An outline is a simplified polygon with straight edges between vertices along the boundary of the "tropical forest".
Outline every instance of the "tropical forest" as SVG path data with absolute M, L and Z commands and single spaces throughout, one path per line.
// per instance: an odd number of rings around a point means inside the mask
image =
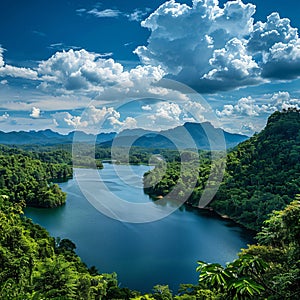
M 300 214 L 299 176 L 300 118 L 299 111 L 276 112 L 271 115 L 264 130 L 229 151 L 227 155 L 226 172 L 220 187 L 211 204 L 211 208 L 221 214 L 225 214 L 243 226 L 253 229 L 256 233 L 255 243 L 242 250 L 236 259 L 224 265 L 202 261 L 195 261 L 195 271 L 198 275 L 198 284 L 182 284 L 177 291 L 171 291 L 168 285 L 159 284 L 146 294 L 119 286 L 116 273 L 106 274 L 100 273 L 95 266 L 88 267 L 76 253 L 76 246 L 71 240 L 51 237 L 47 231 L 25 216 L 23 211 L 25 206 L 53 208 L 65 204 L 66 197 L 56 182 L 66 181 L 73 176 L 69 150 L 45 149 L 34 151 L 2 146 L 0 175 L 1 191 L 0 289 L 1 299 L 297 299 L 300 294 L 300 262 L 299 258 L 300 226 L 299 222 Z M 178 170 L 176 153 L 170 152 L 166 172 L 159 183 L 146 191 L 152 195 L 166 193 L 175 183 Z M 201 153 L 203 163 L 199 172 L 199 179 L 195 188 L 186 205 L 193 206 L 205 183 L 207 170 L 210 166 L 209 153 Z M 160 163 L 150 173 L 153 177 L 160 172 Z
M 0 15 L 0 300 L 300 300 L 300 4 L 300 0 L 129 0 L 1 0 Z

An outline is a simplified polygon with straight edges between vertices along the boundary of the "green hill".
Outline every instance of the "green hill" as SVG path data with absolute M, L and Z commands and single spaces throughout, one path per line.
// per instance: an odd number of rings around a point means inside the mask
M 221 185 L 210 206 L 222 215 L 226 215 L 249 229 L 259 230 L 263 222 L 273 210 L 280 210 L 293 200 L 300 190 L 300 115 L 299 111 L 290 110 L 282 112 L 276 112 L 270 116 L 265 129 L 248 140 L 241 143 L 227 154 L 226 169 Z M 145 192 L 153 196 L 164 196 L 174 189 L 175 193 L 184 197 L 186 190 L 190 189 L 190 181 L 191 173 L 198 171 L 198 179 L 192 194 L 187 199 L 187 204 L 197 206 L 212 169 L 215 173 L 221 171 L 222 160 L 214 162 L 213 166 L 210 165 L 209 152 L 200 152 L 200 166 L 198 160 L 190 160 L 190 166 L 185 173 L 180 174 L 180 162 L 168 163 L 166 170 L 158 167 L 149 173 L 145 174 L 144 180 Z
M 288 110 L 290 111 L 276 112 L 270 116 L 265 129 L 248 140 L 240 144 L 232 151 L 228 154 L 226 172 L 222 184 L 211 205 L 216 210 L 221 213 L 229 216 L 238 222 L 252 229 L 259 229 L 264 221 L 273 210 L 280 210 L 293 200 L 295 196 L 300 190 L 300 115 L 299 111 Z
M 19 149 L 10 148 L 3 146 L 0 149 L 0 195 L 4 195 L 9 198 L 14 202 L 25 202 L 28 206 L 41 207 L 54 207 L 59 206 L 65 203 L 66 197 L 65 193 L 62 192 L 58 185 L 53 183 L 53 181 L 64 181 L 71 177 L 72 177 L 72 168 L 70 165 L 61 162 L 66 156 L 63 151 L 57 151 L 35 154 L 30 152 L 26 152 Z

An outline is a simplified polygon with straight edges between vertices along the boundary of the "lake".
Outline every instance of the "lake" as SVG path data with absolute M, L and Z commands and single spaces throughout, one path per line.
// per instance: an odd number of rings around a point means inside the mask
M 237 253 L 248 244 L 253 242 L 252 234 L 229 220 L 224 220 L 209 211 L 202 211 L 185 207 L 176 210 L 171 214 L 161 220 L 145 223 L 134 223 L 122 222 L 108 217 L 94 208 L 81 192 L 77 180 L 73 179 L 59 185 L 67 194 L 67 203 L 62 207 L 51 209 L 26 208 L 25 215 L 48 230 L 52 236 L 71 239 L 77 246 L 76 252 L 88 266 L 95 265 L 100 272 L 106 273 L 117 272 L 121 287 L 127 287 L 144 292 L 150 292 L 153 286 L 157 284 L 168 284 L 175 293 L 180 283 L 197 283 L 198 274 L 196 273 L 197 261 L 216 262 L 224 264 L 237 258 Z M 150 167 L 141 165 L 136 166 L 104 164 L 104 169 L 97 171 L 101 175 L 101 179 L 111 191 L 126 201 L 138 201 L 146 203 L 152 202 L 148 195 L 144 194 L 142 187 L 142 176 Z M 116 176 L 116 172 L 124 174 L 134 172 L 136 176 L 134 184 L 127 183 Z M 89 170 L 81 169 L 80 173 L 84 175 L 86 181 L 92 183 L 95 179 L 94 173 Z M 90 184 L 89 188 L 91 194 L 102 196 L 97 184 Z M 109 195 L 105 195 L 106 200 Z

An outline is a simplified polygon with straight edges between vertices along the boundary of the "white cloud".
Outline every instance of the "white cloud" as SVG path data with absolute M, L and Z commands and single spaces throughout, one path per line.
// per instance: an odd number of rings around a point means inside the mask
M 35 118 L 35 119 L 40 117 L 40 113 L 41 113 L 40 109 L 36 107 L 32 107 L 32 110 L 30 116 L 31 118 Z
M 300 40 L 298 40 L 286 44 L 282 43 L 278 43 L 272 46 L 269 52 L 266 56 L 268 60 L 263 67 L 263 76 L 270 78 L 281 79 L 294 79 L 300 76 Z
M 114 97 L 119 100 L 125 96 L 142 96 L 146 93 L 150 95 L 155 93 L 155 89 L 152 87 L 152 83 L 159 81 L 163 77 L 164 73 L 160 67 L 146 66 L 139 66 L 129 71 L 125 71 L 122 65 L 116 62 L 111 58 L 105 59 L 99 54 L 89 52 L 83 49 L 75 51 L 71 49 L 70 51 L 57 52 L 49 59 L 40 63 L 38 69 L 41 79 L 44 81 L 40 87 L 48 91 L 54 91 L 67 94 L 76 91 L 77 95 L 79 91 L 90 96 L 110 99 Z
M 231 88 L 259 83 L 261 80 L 259 76 L 260 71 L 258 66 L 256 62 L 247 53 L 245 46 L 242 41 L 236 38 L 234 38 L 227 42 L 224 48 L 213 51 L 212 57 L 209 61 L 209 64 L 214 68 L 206 74 L 204 74 L 202 78 L 211 81 L 213 81 L 215 86 L 219 86 L 219 90 L 225 90 Z
M 4 50 L 0 45 L 0 67 L 1 69 L 4 65 L 4 63 L 3 54 Z
M 101 55 L 88 52 L 84 49 L 77 51 L 71 50 L 67 51 L 57 52 L 49 59 L 40 63 L 38 69 L 39 74 L 41 75 L 43 80 L 49 84 L 55 84 L 66 90 L 78 90 L 82 89 L 87 91 L 93 89 L 99 92 L 106 86 L 110 86 L 116 84 L 124 77 L 123 66 L 112 59 L 102 59 Z
M 216 110 L 216 113 L 218 117 L 222 117 L 227 116 L 225 117 L 231 116 L 234 112 L 234 106 L 230 104 L 228 104 L 223 106 L 223 110 L 222 111 Z
M 187 121 L 194 121 L 194 119 L 188 118 L 185 110 L 183 106 L 173 102 L 160 102 L 151 106 L 152 110 L 144 118 L 148 121 L 141 127 L 148 129 L 165 130 L 177 126 L 181 125 Z
M 197 88 L 202 83 L 202 90 L 207 83 L 208 78 L 201 79 L 206 74 L 215 69 L 209 62 L 213 57 L 215 50 L 225 48 L 226 43 L 234 38 L 239 39 L 250 32 L 253 24 L 252 16 L 255 11 L 254 5 L 248 4 L 244 4 L 240 1 L 228 2 L 222 10 L 218 5 L 218 1 L 209 0 L 197 1 L 195 0 L 192 7 L 172 1 L 168 1 L 162 5 L 141 24 L 152 31 L 148 41 L 148 46 L 140 46 L 134 51 L 145 64 L 160 65 L 169 73 L 175 76 L 175 78 Z M 251 61 L 251 57 L 247 58 L 245 62 Z M 213 86 L 208 88 L 212 90 Z M 238 60 L 242 61 L 242 57 Z M 224 65 L 224 69 L 228 65 Z
M 38 79 L 37 74 L 38 76 L 37 72 L 28 68 L 19 67 L 15 67 L 7 64 L 1 67 L 0 68 L 0 77 L 4 77 L 8 76 L 18 78 L 22 78 L 32 80 L 36 80 Z M 1 65 L 1 60 L 0 63 Z
M 25 79 L 36 80 L 37 78 L 37 72 L 28 68 L 18 67 L 13 66 L 5 64 L 5 62 L 3 56 L 4 49 L 0 46 L 0 77 L 6 77 L 6 76 L 23 78 Z
M 95 125 L 99 124 L 103 125 L 104 121 L 112 117 L 116 119 L 120 119 L 120 113 L 116 111 L 113 107 L 109 107 L 97 108 L 94 106 L 89 106 L 84 112 L 82 115 L 82 120 L 86 122 L 87 122 L 88 125 Z
M 123 130 L 126 129 L 130 129 L 137 128 L 137 120 L 131 117 L 127 117 L 124 121 L 120 121 L 119 118 L 113 117 L 109 117 L 108 119 L 114 130 L 118 131 L 118 132 Z
M 248 41 L 248 51 L 257 56 L 261 56 L 262 64 L 262 76 L 267 78 L 288 79 L 292 79 L 298 77 L 300 74 L 300 42 L 298 34 L 298 30 L 290 26 L 290 20 L 286 18 L 281 19 L 278 13 L 272 13 L 267 19 L 266 23 L 260 22 L 256 23 Z
M 130 21 L 134 21 L 139 22 L 147 15 L 150 10 L 150 9 L 143 10 L 141 9 L 135 9 L 132 13 L 128 14 L 127 15 L 127 16 L 129 20 Z
M 201 103 L 194 101 L 186 101 L 188 102 L 184 103 L 184 108 L 188 110 L 189 111 L 194 112 L 198 111 L 199 112 L 206 112 L 207 110 Z
M 228 104 L 223 106 L 223 108 L 221 111 L 217 110 L 216 111 L 217 116 L 221 118 L 226 118 L 236 116 L 240 116 L 257 117 L 263 114 L 270 114 L 278 110 L 280 111 L 284 109 L 293 108 L 300 109 L 300 99 L 296 98 L 292 98 L 288 92 L 280 92 L 275 93 L 271 96 L 269 95 L 264 99 L 265 103 L 263 104 L 258 104 L 257 101 L 250 96 L 246 98 L 246 97 L 239 99 L 235 105 Z
M 9 83 L 8 82 L 7 80 L 1 80 L 0 83 L 1 85 L 5 85 Z
M 182 111 L 179 105 L 175 103 L 165 102 L 163 102 L 156 105 L 156 111 L 151 115 L 148 118 L 153 121 L 158 121 L 156 120 L 171 122 L 175 121 L 175 122 L 180 120 L 180 116 L 182 113 Z
M 56 127 L 65 128 L 83 128 L 88 126 L 88 123 L 86 122 L 82 122 L 80 116 L 74 116 L 72 115 L 68 112 L 58 112 L 52 115 L 53 119 L 53 121 Z
M 278 43 L 283 43 L 285 44 L 294 41 L 298 39 L 298 34 L 297 29 L 290 26 L 290 20 L 286 18 L 281 19 L 278 13 L 273 13 L 267 17 L 267 21 L 265 23 L 260 21 L 254 24 L 254 26 L 249 38 L 248 43 L 248 49 L 253 53 L 264 52 L 271 48 Z
M 0 117 L 0 122 L 4 122 L 5 121 L 9 118 L 9 114 L 6 112 L 1 116 Z
M 77 14 L 81 16 L 81 15 L 87 11 L 85 8 L 79 8 L 81 9 L 76 9 Z
M 151 111 L 152 109 L 150 105 L 145 105 L 141 107 L 142 110 L 147 111 Z
M 298 98 L 292 98 L 290 94 L 287 92 L 283 92 L 279 91 L 281 92 L 275 93 L 273 94 L 271 98 L 271 103 L 273 110 L 280 110 L 292 108 L 300 109 L 300 99 Z
M 250 96 L 246 98 L 246 97 L 239 99 L 236 105 L 224 105 L 223 109 L 222 111 L 216 110 L 216 113 L 218 117 L 229 117 L 235 114 L 253 117 L 254 116 L 258 116 L 259 114 L 263 109 L 263 108 L 256 104 L 256 102 L 256 101 Z
M 231 78 L 235 78 L 242 79 L 249 76 L 253 72 L 258 69 L 256 62 L 252 60 L 252 57 L 248 56 L 246 52 L 246 49 L 241 40 L 234 38 L 227 42 L 224 48 L 220 49 L 214 51 L 213 55 L 209 62 L 211 66 L 216 68 L 203 76 L 205 78 L 212 79 L 216 79 L 224 77 Z
M 187 100 L 175 102 L 169 101 L 165 101 L 157 102 L 153 104 L 148 104 L 141 107 L 143 111 L 141 117 L 137 118 L 138 122 L 138 127 L 149 129 L 163 130 L 171 128 L 177 126 L 182 125 L 186 122 L 202 122 L 207 121 L 207 117 L 210 118 L 211 116 L 210 111 L 200 103 L 192 100 Z
M 126 117 L 122 122 L 120 113 L 112 107 L 107 107 L 97 108 L 94 106 L 90 106 L 80 115 L 75 116 L 67 112 L 58 112 L 52 115 L 54 124 L 60 128 L 74 128 L 83 130 L 87 132 L 102 132 L 106 130 L 113 130 L 118 131 L 122 130 L 126 128 L 136 128 L 137 122 L 134 118 L 130 117 Z
M 87 12 L 87 13 L 95 16 L 99 18 L 110 18 L 117 17 L 122 13 L 118 10 L 114 9 L 107 9 L 100 11 L 99 11 L 95 8 L 91 10 Z
M 186 83 L 200 92 L 213 92 L 232 89 L 245 86 L 263 83 L 269 78 L 286 79 L 292 79 L 300 76 L 300 46 L 297 29 L 291 27 L 289 19 L 281 19 L 277 13 L 270 14 L 266 23 L 260 22 L 255 23 L 252 16 L 255 12 L 255 6 L 251 4 L 244 4 L 241 0 L 229 1 L 221 9 L 217 0 L 194 0 L 192 6 L 177 3 L 173 0 L 163 4 L 145 20 L 141 24 L 151 31 L 147 46 L 139 46 L 135 51 L 143 63 L 152 65 L 161 66 L 170 77 Z
M 252 116 L 258 116 L 261 108 L 256 104 L 255 105 L 255 100 L 253 100 L 250 96 L 246 98 L 242 98 L 238 101 L 237 105 L 234 106 L 234 109 L 239 113 L 243 115 Z

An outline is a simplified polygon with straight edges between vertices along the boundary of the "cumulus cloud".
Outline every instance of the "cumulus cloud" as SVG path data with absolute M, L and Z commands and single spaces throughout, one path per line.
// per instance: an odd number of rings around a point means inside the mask
M 37 72 L 28 68 L 18 67 L 13 66 L 9 65 L 5 65 L 2 67 L 0 67 L 0 77 L 10 76 L 11 77 L 22 78 L 32 80 L 36 80 L 38 79 L 37 74 L 38 76 Z
M 278 13 L 272 13 L 267 19 L 265 23 L 261 22 L 257 22 L 254 26 L 253 30 L 248 41 L 247 47 L 250 53 L 252 53 L 257 56 L 261 56 L 260 58 L 262 62 L 261 69 L 262 67 L 262 76 L 267 78 L 288 79 L 293 79 L 299 76 L 300 72 L 300 42 L 298 34 L 298 30 L 290 26 L 290 20 L 286 18 L 281 19 Z
M 253 16 L 256 7 L 252 4 L 244 4 L 241 0 L 229 1 L 221 8 L 217 0 L 194 0 L 192 6 L 180 4 L 172 0 L 163 4 L 145 20 L 141 23 L 143 27 L 148 28 L 151 32 L 147 46 L 138 46 L 135 51 L 143 63 L 162 67 L 170 77 L 186 83 L 201 92 L 213 92 L 232 89 L 240 87 L 262 83 L 270 78 L 283 79 L 292 79 L 300 76 L 300 44 L 297 29 L 292 28 L 288 19 L 281 19 L 278 13 L 273 13 L 268 17 L 266 22 L 254 22 Z
M 223 106 L 223 110 L 216 110 L 217 117 L 224 118 L 235 116 L 240 116 L 257 117 L 263 114 L 270 114 L 278 110 L 280 111 L 284 109 L 294 108 L 299 109 L 300 107 L 300 99 L 291 97 L 291 95 L 287 92 L 283 92 L 279 91 L 263 100 L 267 103 L 262 104 L 258 104 L 257 101 L 250 96 L 246 98 L 246 97 L 239 99 L 235 105 L 228 104 Z
M 275 93 L 273 94 L 271 98 L 271 105 L 274 111 L 277 109 L 278 110 L 280 110 L 292 108 L 300 109 L 300 99 L 291 97 L 291 95 L 287 92 L 283 92 L 279 91 L 281 92 Z
M 68 51 L 58 52 L 49 59 L 40 63 L 38 67 L 38 71 L 42 78 L 45 82 L 54 83 L 60 85 L 67 90 L 72 90 L 87 89 L 92 85 L 102 84 L 111 85 L 116 83 L 116 82 L 122 74 L 123 68 L 121 64 L 115 62 L 111 59 L 101 59 L 100 55 L 83 50 L 75 51 L 72 49 Z
M 224 107 L 222 111 L 215 110 L 217 111 L 216 112 L 217 116 L 221 117 L 226 116 L 230 116 L 234 114 L 235 113 L 248 116 L 258 116 L 261 109 L 256 103 L 254 99 L 253 100 L 250 96 L 246 98 L 245 97 L 238 100 L 237 104 L 233 106 L 234 105 L 224 105 Z
M 68 128 L 87 127 L 89 123 L 85 122 L 81 122 L 81 117 L 79 116 L 74 116 L 72 115 L 68 112 L 58 112 L 52 115 L 53 119 L 53 124 L 54 122 L 55 126 L 62 128 Z
M 179 105 L 175 103 L 163 102 L 157 105 L 155 113 L 148 117 L 150 120 L 154 120 L 154 121 L 158 119 L 162 120 L 171 121 L 179 121 L 182 111 Z
M 152 85 L 165 77 L 175 79 L 187 84 L 200 92 L 212 93 L 266 82 L 272 78 L 288 80 L 300 77 L 300 42 L 297 29 L 292 27 L 288 19 L 280 17 L 278 13 L 272 13 L 265 22 L 254 22 L 255 5 L 249 3 L 245 4 L 240 0 L 228 1 L 221 9 L 218 0 L 193 0 L 192 5 L 182 4 L 172 0 L 166 2 L 141 22 L 142 26 L 149 29 L 151 33 L 147 45 L 137 47 L 135 51 L 144 65 L 127 70 L 119 63 L 100 54 L 89 52 L 83 49 L 57 52 L 47 60 L 41 62 L 36 69 L 23 68 L 5 64 L 3 53 L 4 49 L 0 46 L 0 77 L 16 77 L 41 81 L 39 89 L 58 94 L 64 94 L 81 93 L 97 99 L 118 100 L 123 97 L 142 97 L 167 93 L 166 89 Z M 131 13 L 125 13 L 115 9 L 100 10 L 96 8 L 90 9 L 81 8 L 76 11 L 81 14 L 86 13 L 101 17 L 113 17 L 122 16 L 134 20 L 139 19 L 146 11 L 136 10 Z M 51 45 L 55 47 L 66 47 L 59 43 Z
M 137 120 L 132 117 L 128 117 L 123 121 L 121 121 L 117 118 L 113 117 L 109 117 L 108 119 L 114 130 L 119 131 L 121 131 L 125 129 L 130 129 L 137 128 Z
M 146 118 L 149 122 L 149 124 L 143 124 L 143 128 L 150 128 L 167 129 L 184 124 L 186 122 L 202 122 L 206 121 L 205 115 L 207 110 L 201 103 L 190 100 L 180 103 L 176 103 L 167 101 L 165 102 L 159 102 L 152 105 L 148 105 L 141 107 L 147 114 Z
M 111 58 L 106 59 L 102 58 L 101 54 L 92 53 L 83 49 L 81 50 L 72 50 L 55 53 L 52 57 L 47 60 L 40 63 L 38 67 L 38 72 L 43 83 L 40 85 L 40 89 L 51 90 L 55 89 L 62 93 L 69 93 L 82 91 L 86 94 L 90 92 L 94 97 L 99 95 L 103 98 L 107 97 L 109 99 L 113 97 L 118 98 L 126 96 L 139 96 L 148 91 L 149 95 L 155 93 L 155 89 L 151 85 L 159 80 L 163 77 L 164 73 L 160 67 L 150 66 L 139 66 L 129 71 L 125 70 L 121 64 L 116 62 Z
M 13 66 L 5 64 L 5 62 L 3 56 L 4 50 L 1 46 L 0 49 L 0 77 L 4 77 L 8 76 L 12 77 L 28 79 L 33 80 L 37 80 L 38 75 L 36 71 L 33 70 L 28 68 L 18 67 Z
M 227 42 L 224 48 L 214 51 L 212 57 L 209 61 L 209 63 L 213 69 L 203 76 L 202 78 L 207 80 L 210 86 L 213 84 L 220 90 L 225 90 L 241 86 L 250 85 L 261 82 L 260 76 L 260 71 L 257 63 L 253 59 L 252 57 L 247 54 L 246 48 L 242 41 L 236 38 L 234 38 Z
M 294 41 L 298 39 L 298 33 L 296 28 L 292 28 L 290 24 L 290 20 L 286 18 L 281 19 L 278 13 L 275 12 L 267 17 L 267 21 L 265 23 L 260 21 L 254 24 L 254 25 L 249 38 L 247 48 L 253 53 L 257 53 L 261 51 L 263 52 L 271 48 L 278 43 L 282 43 L 286 44 L 290 42 Z
M 52 115 L 54 124 L 60 128 L 67 128 L 80 129 L 89 132 L 100 132 L 104 130 L 113 130 L 118 131 L 122 130 L 126 128 L 137 128 L 137 121 L 132 117 L 126 117 L 123 121 L 121 118 L 121 114 L 116 110 L 112 107 L 107 107 L 97 108 L 91 104 L 82 114 L 76 116 L 71 114 L 68 112 L 58 112 Z
M 272 46 L 268 54 L 268 58 L 267 62 L 263 66 L 263 70 L 262 74 L 264 77 L 278 79 L 296 79 L 300 74 L 300 40 L 285 44 L 283 43 L 278 43 Z
M 83 112 L 82 116 L 82 120 L 88 124 L 89 125 L 95 125 L 99 124 L 103 125 L 106 119 L 112 118 L 117 119 L 121 118 L 120 117 L 120 113 L 113 108 L 114 107 L 110 107 L 96 108 L 97 107 L 91 105 Z
M 31 118 L 35 118 L 35 119 L 40 117 L 40 113 L 41 113 L 40 109 L 36 107 L 33 107 L 30 115 Z

